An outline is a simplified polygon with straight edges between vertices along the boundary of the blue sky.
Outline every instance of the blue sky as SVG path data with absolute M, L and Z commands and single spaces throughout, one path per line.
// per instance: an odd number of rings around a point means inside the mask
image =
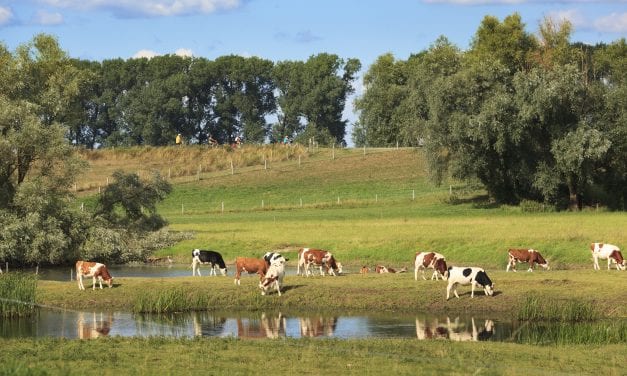
M 174 54 L 201 56 L 211 59 L 230 54 L 262 57 L 273 61 L 290 60 L 306 60 L 309 56 L 324 52 L 334 53 L 343 58 L 359 58 L 365 71 L 381 54 L 390 52 L 398 59 L 405 59 L 411 54 L 428 48 L 441 34 L 463 49 L 467 48 L 483 17 L 490 14 L 501 19 L 515 12 L 519 13 L 529 32 L 536 33 L 540 22 L 545 17 L 570 20 L 574 26 L 573 40 L 591 44 L 614 41 L 627 35 L 627 0 L 556 0 L 550 1 L 528 0 L 0 0 L 0 39 L 10 50 L 29 41 L 38 33 L 48 33 L 58 37 L 61 47 L 73 57 L 93 60 Z M 350 108 L 345 113 L 350 122 L 355 118 Z M 361 82 L 356 84 L 359 95 Z

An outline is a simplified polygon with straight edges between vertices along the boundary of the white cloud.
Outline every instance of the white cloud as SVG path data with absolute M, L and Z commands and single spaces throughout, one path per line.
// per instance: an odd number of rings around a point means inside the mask
M 10 8 L 8 8 L 0 6 L 0 26 L 10 23 L 13 17 L 13 14 Z
M 145 49 L 142 49 L 135 53 L 135 55 L 133 55 L 133 58 L 146 58 L 150 59 L 151 58 L 160 55 L 154 51 Z
M 35 14 L 33 18 L 33 22 L 40 25 L 58 25 L 63 23 L 63 16 L 59 13 L 51 13 L 41 10 Z
M 191 49 L 180 48 L 175 51 L 175 55 L 181 56 L 184 57 L 192 57 L 193 55 L 193 53 Z
M 86 9 L 107 9 L 112 11 L 116 15 L 121 17 L 166 16 L 187 15 L 201 13 L 207 14 L 220 10 L 227 10 L 236 8 L 241 5 L 241 0 L 41 0 L 45 3 L 51 6 L 62 8 Z
M 421 0 L 425 3 L 445 3 L 449 4 L 470 5 L 488 5 L 511 4 L 522 4 L 526 3 L 531 4 L 538 4 L 547 3 L 547 0 Z M 556 3 L 566 4 L 575 3 L 592 3 L 599 2 L 599 0 L 553 0 L 549 2 Z M 625 2 L 625 0 L 605 0 L 605 2 L 613 3 L 612 2 L 618 3 Z
M 549 12 L 548 15 L 552 20 L 560 22 L 567 20 L 573 25 L 575 29 L 584 28 L 588 26 L 584 16 L 582 15 L 580 11 L 573 9 L 569 10 L 566 10 Z
M 594 27 L 598 30 L 604 32 L 613 32 L 622 33 L 627 32 L 627 12 L 623 13 L 613 13 L 607 16 L 599 18 L 594 21 Z

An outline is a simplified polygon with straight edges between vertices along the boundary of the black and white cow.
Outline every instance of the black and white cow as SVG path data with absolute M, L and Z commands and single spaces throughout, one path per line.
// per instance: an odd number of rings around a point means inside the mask
M 280 253 L 274 252 L 266 252 L 263 257 L 263 258 L 269 266 L 276 260 L 277 260 L 280 258 L 284 258 L 285 261 L 289 261 L 289 259 L 283 257 Z
M 192 276 L 196 275 L 201 276 L 199 268 L 200 264 L 211 264 L 210 275 L 217 275 L 216 271 L 216 267 L 219 267 L 220 271 L 223 276 L 227 276 L 227 268 L 225 263 L 220 253 L 210 250 L 206 250 L 194 249 L 192 252 Z
M 449 300 L 451 290 L 453 291 L 455 296 L 459 298 L 456 289 L 457 285 L 471 285 L 471 298 L 473 298 L 475 286 L 484 289 L 485 294 L 488 296 L 492 296 L 494 292 L 494 287 L 492 282 L 486 273 L 482 268 L 474 267 L 449 267 L 448 270 L 449 274 L 448 279 L 447 293 L 446 300 Z

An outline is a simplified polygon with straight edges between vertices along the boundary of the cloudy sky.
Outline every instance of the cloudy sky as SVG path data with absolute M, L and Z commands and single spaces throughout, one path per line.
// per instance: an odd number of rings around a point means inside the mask
M 410 54 L 426 49 L 442 34 L 462 49 L 467 48 L 483 17 L 489 14 L 502 19 L 517 11 L 530 32 L 535 34 L 543 17 L 569 20 L 575 25 L 572 40 L 591 44 L 614 41 L 627 35 L 627 0 L 309 0 L 0 0 L 0 40 L 11 50 L 42 32 L 58 36 L 61 47 L 73 57 L 93 60 L 174 54 L 201 56 L 211 59 L 230 54 L 262 57 L 273 61 L 290 60 L 305 60 L 310 56 L 323 52 L 334 53 L 343 58 L 359 58 L 365 70 L 380 55 L 390 52 L 398 59 L 406 59 Z

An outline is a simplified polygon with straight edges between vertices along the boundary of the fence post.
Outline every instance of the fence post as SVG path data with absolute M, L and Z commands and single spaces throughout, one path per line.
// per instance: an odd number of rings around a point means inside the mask
M 450 185 L 449 188 L 449 195 L 452 195 L 452 185 Z
M 224 210 L 224 202 L 222 202 L 221 205 L 221 211 L 223 214 Z
M 332 158 L 334 161 L 335 157 L 335 143 L 333 143 L 332 150 Z
M 366 153 L 366 147 L 364 144 L 363 149 L 363 154 L 365 157 Z
M 168 179 L 171 179 L 171 168 L 168 168 Z
M 298 166 L 300 169 L 301 165 L 301 157 L 299 154 L 298 161 Z
M 234 175 L 234 167 L 232 159 L 230 162 L 231 168 L 231 174 Z
M 181 204 L 181 214 L 184 214 L 184 204 Z
M 337 200 L 337 204 L 340 204 L 340 198 L 338 195 Z
M 264 169 L 267 170 L 267 161 L 264 157 Z
M 415 200 L 415 190 L 412 190 L 412 201 Z
M 303 205 L 303 201 L 301 196 L 300 201 L 300 207 L 304 206 Z

